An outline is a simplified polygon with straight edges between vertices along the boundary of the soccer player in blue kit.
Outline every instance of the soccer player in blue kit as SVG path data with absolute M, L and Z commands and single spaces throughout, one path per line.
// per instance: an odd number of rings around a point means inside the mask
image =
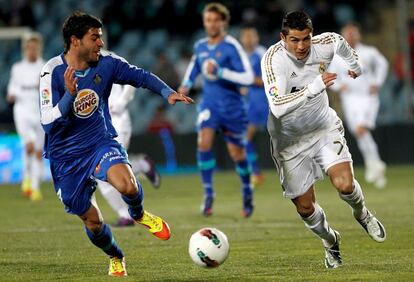
M 151 73 L 130 64 L 121 58 L 101 50 L 104 45 L 102 38 L 102 23 L 98 18 L 81 12 L 75 12 L 66 19 L 62 29 L 65 48 L 63 53 L 49 60 L 42 69 L 40 81 L 41 123 L 46 133 L 45 144 L 45 156 L 49 159 L 54 185 L 57 195 L 64 205 L 67 212 L 78 216 L 84 221 L 86 234 L 94 245 L 103 250 L 110 258 L 110 262 L 108 274 L 112 276 L 127 276 L 124 254 L 117 244 L 108 225 L 104 223 L 93 194 L 96 188 L 95 178 L 108 182 L 121 193 L 124 201 L 128 204 L 131 217 L 137 222 L 147 227 L 151 233 L 162 240 L 170 239 L 170 230 L 168 224 L 159 217 L 143 210 L 143 190 L 140 183 L 136 180 L 129 164 L 128 157 L 124 148 L 114 138 L 117 134 L 111 123 L 108 105 L 108 99 L 113 83 L 129 84 L 137 88 L 142 87 L 147 88 L 167 99 L 170 104 L 181 101 L 187 104 L 194 102 L 189 98 L 177 93 L 156 76 Z
M 257 131 L 266 127 L 269 107 L 261 76 L 261 59 L 266 51 L 264 47 L 259 45 L 259 36 L 255 27 L 246 25 L 240 29 L 240 41 L 248 56 L 254 72 L 254 82 L 251 86 L 242 88 L 242 91 L 246 92 L 248 100 L 248 122 L 249 122 L 247 130 L 247 145 L 246 149 L 247 153 L 247 157 L 252 170 L 251 181 L 253 187 L 260 185 L 264 180 L 258 164 L 258 155 L 254 144 L 253 143 L 253 138 Z
M 216 164 L 212 150 L 212 146 L 216 132 L 221 130 L 224 136 L 230 156 L 236 164 L 236 170 L 240 177 L 242 183 L 243 205 L 242 216 L 249 217 L 254 210 L 252 189 L 250 182 L 250 171 L 245 152 L 247 120 L 246 108 L 239 89 L 242 85 L 249 85 L 253 83 L 253 73 L 247 56 L 243 49 L 236 39 L 226 33 L 226 28 L 229 22 L 230 16 L 228 9 L 220 3 L 211 3 L 206 5 L 203 11 L 203 23 L 208 37 L 195 42 L 194 53 L 178 92 L 187 95 L 197 76 L 202 73 L 203 82 L 202 99 L 198 108 L 198 152 L 197 157 L 204 190 L 204 201 L 202 205 L 202 214 L 209 217 L 212 213 L 212 208 L 215 195 L 212 181 L 214 168 Z

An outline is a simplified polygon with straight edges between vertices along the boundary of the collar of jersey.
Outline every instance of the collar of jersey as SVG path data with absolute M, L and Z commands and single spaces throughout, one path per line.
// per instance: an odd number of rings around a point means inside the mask
M 79 70 L 75 71 L 75 76 L 80 77 L 86 77 L 88 74 L 90 70 L 90 68 L 89 68 L 85 70 L 81 70 L 81 71 Z

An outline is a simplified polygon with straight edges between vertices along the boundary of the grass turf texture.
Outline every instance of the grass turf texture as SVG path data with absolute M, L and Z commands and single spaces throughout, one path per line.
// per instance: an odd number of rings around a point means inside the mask
M 382 191 L 364 183 L 362 169 L 357 169 L 356 174 L 364 190 L 367 205 L 381 220 L 387 229 L 388 237 L 385 243 L 380 244 L 371 240 L 365 232 L 353 218 L 350 209 L 338 196 L 327 180 L 317 183 L 317 199 L 325 211 L 331 226 L 342 234 L 341 250 L 344 264 L 339 269 L 325 270 L 323 263 L 324 252 L 321 242 L 305 228 L 290 201 L 282 197 L 279 182 L 273 170 L 265 171 L 266 183 L 255 190 L 256 211 L 250 219 L 241 218 L 241 201 L 238 176 L 232 171 L 220 172 L 215 175 L 216 199 L 212 217 L 206 219 L 200 215 L 200 204 L 202 192 L 198 175 L 188 175 L 164 177 L 162 187 L 156 191 L 144 180 L 145 208 L 167 220 L 173 232 L 172 238 L 165 242 L 158 240 L 141 226 L 126 228 L 113 228 L 113 233 L 126 255 L 127 268 L 129 276 L 124 279 L 134 281 L 253 281 L 414 281 L 414 224 L 413 215 L 414 199 L 413 166 L 396 166 L 388 168 L 388 187 Z M 0 281 L 108 281 L 114 279 L 107 276 L 108 259 L 105 254 L 91 244 L 84 233 L 81 221 L 75 216 L 65 213 L 61 204 L 55 195 L 51 184 L 47 183 L 42 188 L 45 199 L 41 202 L 33 203 L 22 197 L 19 185 L 0 185 Z M 192 233 L 204 226 L 214 226 L 226 233 L 230 243 L 230 254 L 226 262 L 217 269 L 203 269 L 192 263 L 187 252 L 189 238 Z M 110 223 L 116 221 L 116 215 L 97 192 L 97 199 L 106 221 Z

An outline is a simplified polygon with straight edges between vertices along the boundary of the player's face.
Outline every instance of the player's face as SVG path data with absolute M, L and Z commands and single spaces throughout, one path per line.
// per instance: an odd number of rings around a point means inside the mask
M 203 21 L 204 27 L 209 37 L 214 38 L 221 36 L 224 32 L 225 28 L 225 22 L 222 18 L 221 15 L 215 12 L 205 12 L 203 16 Z
M 105 45 L 104 44 L 102 37 L 102 29 L 100 28 L 92 28 L 88 30 L 88 31 L 80 41 L 79 50 L 79 56 L 83 58 L 82 59 L 88 63 L 91 63 L 96 62 L 99 60 L 100 52 L 101 48 Z
M 342 31 L 342 34 L 344 38 L 349 44 L 351 47 L 355 48 L 355 46 L 359 43 L 360 39 L 360 33 L 357 27 L 349 25 L 349 26 L 344 27 Z
M 311 43 L 312 34 L 312 30 L 306 29 L 301 31 L 294 29 L 290 29 L 286 36 L 281 33 L 280 35 L 282 39 L 285 43 L 286 49 L 299 60 L 305 59 L 309 55 Z
M 241 31 L 240 38 L 240 40 L 245 49 L 250 50 L 254 49 L 258 44 L 259 40 L 258 34 L 256 30 L 257 29 L 251 28 L 247 29 L 245 29 Z
M 33 40 L 29 40 L 26 44 L 24 49 L 25 57 L 29 62 L 34 62 L 40 57 L 41 49 L 40 45 L 38 42 Z

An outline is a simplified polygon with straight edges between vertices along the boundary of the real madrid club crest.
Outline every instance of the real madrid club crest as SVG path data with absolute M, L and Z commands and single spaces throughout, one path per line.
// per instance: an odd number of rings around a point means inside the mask
M 319 73 L 323 74 L 326 70 L 326 66 L 325 62 L 321 62 L 319 66 Z
M 76 116 L 80 118 L 87 118 L 89 117 L 95 112 L 99 105 L 99 97 L 97 93 L 93 90 L 91 89 L 83 89 L 78 92 L 78 93 L 74 102 L 73 103 L 73 111 Z

